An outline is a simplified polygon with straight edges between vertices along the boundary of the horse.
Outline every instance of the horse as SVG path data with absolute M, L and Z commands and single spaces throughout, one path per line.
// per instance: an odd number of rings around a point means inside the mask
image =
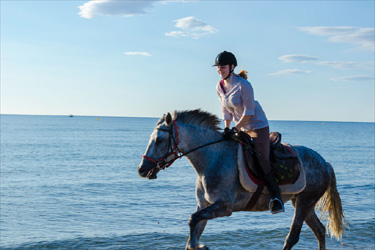
M 160 119 L 151 135 L 147 148 L 137 169 L 141 178 L 156 179 L 159 171 L 168 167 L 176 160 L 184 156 L 187 157 L 197 174 L 196 187 L 196 198 L 198 203 L 196 212 L 191 215 L 188 221 L 190 233 L 185 250 L 199 250 L 209 249 L 205 245 L 198 243 L 206 225 L 207 221 L 219 217 L 230 216 L 233 212 L 242 211 L 267 211 L 269 207 L 270 194 L 262 193 L 254 206 L 249 209 L 247 205 L 254 194 L 244 189 L 240 184 L 237 163 L 238 142 L 233 140 L 224 140 L 219 126 L 220 120 L 213 114 L 198 109 L 185 111 L 175 111 L 173 117 L 169 112 Z M 340 197 L 337 190 L 335 173 L 331 165 L 327 162 L 316 152 L 304 146 L 293 146 L 298 152 L 304 168 L 306 177 L 306 186 L 299 194 L 282 194 L 282 198 L 285 203 L 290 200 L 295 209 L 294 217 L 288 234 L 284 243 L 283 250 L 289 250 L 298 242 L 301 229 L 304 222 L 311 228 L 317 240 L 320 250 L 325 250 L 325 227 L 320 221 L 314 209 L 321 209 L 322 216 L 328 214 L 327 232 L 331 232 L 331 237 L 341 238 L 345 225 L 345 221 Z

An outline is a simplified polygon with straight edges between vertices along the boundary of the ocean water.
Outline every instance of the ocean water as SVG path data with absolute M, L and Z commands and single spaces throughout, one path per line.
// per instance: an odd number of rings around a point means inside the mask
M 146 180 L 138 176 L 137 167 L 145 150 L 150 135 L 158 119 L 149 118 L 82 117 L 1 115 L 1 166 L 0 249 L 184 249 L 189 233 L 187 221 L 197 206 L 194 193 L 196 173 L 185 158 L 176 161 L 168 170 L 160 172 L 157 180 Z M 350 228 L 346 230 L 341 241 L 326 238 L 328 249 L 375 249 L 375 150 L 375 123 L 271 121 L 271 130 L 282 132 L 284 142 L 307 146 L 319 152 L 334 168 L 346 218 Z M 294 208 L 287 202 L 285 213 L 272 215 L 268 212 L 238 212 L 227 218 L 210 220 L 201 238 L 202 243 L 213 249 L 281 249 L 293 218 Z M 304 224 L 300 239 L 294 249 L 317 249 L 317 242 L 311 230 Z

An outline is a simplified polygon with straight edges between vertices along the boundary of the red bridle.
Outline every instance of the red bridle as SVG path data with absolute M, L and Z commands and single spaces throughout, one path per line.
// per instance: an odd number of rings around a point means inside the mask
M 163 170 L 169 167 L 174 161 L 195 151 L 208 146 L 211 145 L 224 141 L 224 139 L 221 139 L 211 142 L 205 144 L 194 148 L 186 152 L 182 152 L 178 147 L 179 141 L 179 137 L 178 128 L 175 120 L 173 120 L 173 126 L 171 126 L 170 129 L 166 129 L 158 128 L 156 129 L 159 130 L 164 131 L 169 133 L 169 141 L 168 150 L 166 154 L 162 157 L 158 159 L 156 159 L 143 155 L 143 158 L 155 164 L 155 167 L 152 168 L 149 172 L 146 177 L 147 177 L 151 176 L 155 168 L 156 167 Z M 170 157 L 170 156 L 174 155 L 174 159 L 167 161 L 165 160 Z M 175 138 L 173 135 L 173 128 L 174 127 Z M 173 148 L 172 145 L 172 140 L 173 142 Z
M 179 158 L 181 158 L 180 152 L 181 152 L 178 147 L 179 141 L 178 132 L 178 128 L 175 120 L 173 120 L 173 125 L 175 132 L 175 137 L 173 137 L 173 133 L 172 126 L 169 130 L 160 128 L 157 129 L 160 130 L 165 131 L 169 133 L 169 144 L 167 153 L 162 157 L 158 159 L 156 159 L 143 155 L 143 158 L 156 164 L 156 166 L 163 170 L 173 164 L 173 162 Z M 170 157 L 170 156 L 174 155 L 176 157 L 170 161 L 166 161 L 166 159 Z M 172 145 L 172 140 L 173 142 L 173 148 Z

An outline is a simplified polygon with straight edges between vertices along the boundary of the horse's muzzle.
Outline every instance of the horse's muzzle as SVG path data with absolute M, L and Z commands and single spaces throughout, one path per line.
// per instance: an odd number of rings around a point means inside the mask
M 144 159 L 143 158 L 138 168 L 138 172 L 140 176 L 140 177 L 150 179 L 157 179 L 157 174 L 160 170 L 161 169 L 157 167 L 156 164 Z

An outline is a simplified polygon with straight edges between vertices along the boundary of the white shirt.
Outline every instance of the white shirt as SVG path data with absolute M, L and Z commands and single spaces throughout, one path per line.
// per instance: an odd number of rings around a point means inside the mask
M 246 80 L 238 76 L 233 74 L 229 79 L 230 87 L 225 93 L 220 83 L 221 81 L 217 84 L 216 88 L 219 98 L 221 102 L 222 111 L 224 120 L 233 120 L 237 124 L 242 117 L 243 116 L 251 115 L 248 124 L 242 127 L 241 130 L 248 131 L 256 129 L 260 129 L 269 126 L 268 121 L 264 112 L 259 102 L 254 99 L 254 94 L 253 89 L 250 83 Z

